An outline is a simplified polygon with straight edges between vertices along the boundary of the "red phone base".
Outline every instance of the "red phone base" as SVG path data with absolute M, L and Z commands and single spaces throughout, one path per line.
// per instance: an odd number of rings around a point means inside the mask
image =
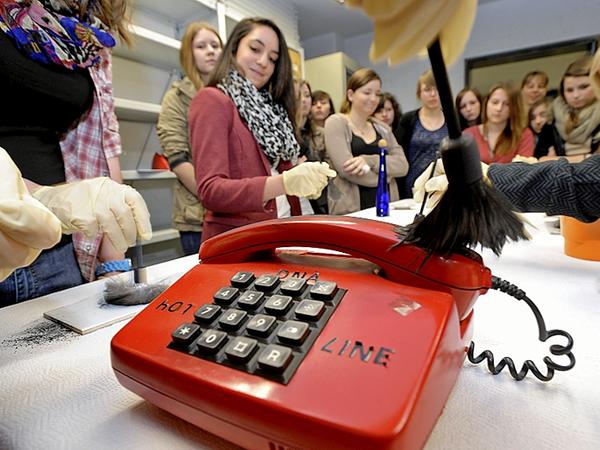
M 463 363 L 472 333 L 472 312 L 462 321 L 451 293 L 410 286 L 391 281 L 373 273 L 374 265 L 346 256 L 321 256 L 280 253 L 258 261 L 199 264 L 155 300 L 115 336 L 111 344 L 111 357 L 116 376 L 124 386 L 162 408 L 206 430 L 246 448 L 267 449 L 271 448 L 388 449 L 417 449 L 424 445 L 454 385 Z M 333 281 L 347 291 L 287 385 L 169 348 L 172 332 L 183 323 L 193 322 L 198 307 L 213 302 L 213 295 L 240 270 L 258 274 L 278 274 L 281 279 L 292 277 Z

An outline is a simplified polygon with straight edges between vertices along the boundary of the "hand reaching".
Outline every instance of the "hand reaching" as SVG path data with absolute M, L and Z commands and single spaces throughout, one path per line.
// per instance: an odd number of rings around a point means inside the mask
M 287 195 L 293 195 L 303 197 L 310 199 L 315 199 L 320 196 L 322 191 L 328 183 L 328 178 L 336 176 L 336 172 L 329 168 L 329 164 L 322 162 L 306 162 L 296 166 L 289 170 L 283 172 L 283 182 L 285 191 Z

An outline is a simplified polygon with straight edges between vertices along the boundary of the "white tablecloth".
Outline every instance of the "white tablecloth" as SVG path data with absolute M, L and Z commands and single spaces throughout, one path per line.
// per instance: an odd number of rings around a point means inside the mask
M 530 220 L 541 227 L 533 232 L 533 241 L 507 245 L 500 259 L 486 250 L 482 253 L 493 274 L 520 286 L 539 307 L 549 329 L 560 328 L 572 333 L 577 364 L 571 372 L 558 372 L 550 383 L 543 383 L 531 378 L 518 383 L 504 373 L 493 377 L 484 366 L 475 366 L 466 362 L 447 404 L 426 445 L 426 449 L 516 449 L 533 447 L 547 449 L 600 449 L 600 352 L 598 348 L 600 317 L 600 263 L 573 259 L 562 254 L 562 236 L 550 235 L 542 225 L 542 215 L 530 214 Z M 81 336 L 41 318 L 44 311 L 101 293 L 102 283 L 87 285 L 0 310 L 0 449 L 168 449 L 231 448 L 235 447 L 149 404 L 119 385 L 113 374 L 109 357 L 109 341 L 124 322 Z M 491 349 L 497 357 L 512 355 L 520 367 L 523 360 L 530 358 L 540 366 L 550 344 L 538 344 L 535 320 L 526 305 L 494 290 L 479 299 L 475 309 L 475 350 Z M 150 274 L 155 277 L 186 270 L 195 263 L 195 256 L 152 267 Z M 410 221 L 415 211 L 393 211 L 389 220 L 399 224 Z M 374 218 L 373 209 L 358 214 Z

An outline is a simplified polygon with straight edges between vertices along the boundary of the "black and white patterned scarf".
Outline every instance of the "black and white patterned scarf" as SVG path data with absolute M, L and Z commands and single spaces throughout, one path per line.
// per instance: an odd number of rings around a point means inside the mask
M 293 127 L 287 112 L 283 106 L 274 102 L 270 93 L 265 90 L 259 90 L 236 70 L 232 69 L 227 76 L 216 86 L 232 99 L 237 108 L 240 115 L 251 131 L 265 154 L 273 166 L 277 166 L 280 161 L 290 161 L 295 165 L 300 152 L 300 148 L 293 131 Z

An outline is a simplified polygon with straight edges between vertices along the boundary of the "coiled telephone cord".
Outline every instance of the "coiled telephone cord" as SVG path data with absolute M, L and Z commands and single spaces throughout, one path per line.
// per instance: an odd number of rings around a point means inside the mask
M 470 362 L 474 364 L 478 364 L 487 359 L 488 370 L 493 374 L 497 375 L 507 366 L 510 374 L 515 380 L 519 381 L 525 378 L 529 371 L 538 379 L 545 382 L 549 381 L 553 378 L 555 371 L 567 371 L 573 368 L 575 364 L 575 357 L 572 352 L 573 343 L 573 339 L 569 333 L 560 329 L 547 330 L 544 320 L 537 306 L 526 296 L 525 292 L 520 289 L 516 286 L 498 277 L 492 276 L 492 289 L 499 290 L 519 300 L 523 300 L 529 307 L 532 311 L 538 324 L 538 339 L 543 342 L 554 336 L 561 336 L 565 337 L 567 341 L 567 345 L 554 345 L 550 346 L 550 353 L 557 356 L 566 355 L 569 359 L 569 364 L 565 365 L 556 364 L 549 356 L 544 357 L 543 360 L 547 368 L 547 374 L 545 375 L 541 372 L 533 361 L 529 360 L 525 361 L 520 371 L 517 372 L 514 361 L 509 357 L 503 357 L 496 366 L 493 353 L 487 349 L 477 356 L 474 356 L 475 342 L 471 342 L 467 355 Z

